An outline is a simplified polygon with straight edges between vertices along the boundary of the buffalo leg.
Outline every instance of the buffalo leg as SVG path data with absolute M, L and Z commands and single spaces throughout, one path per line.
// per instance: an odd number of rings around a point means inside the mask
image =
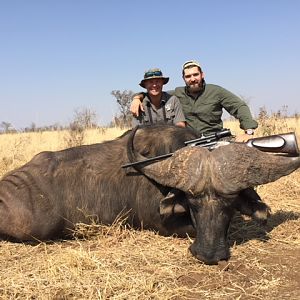
M 265 224 L 266 223 L 271 211 L 268 205 L 265 204 L 261 199 L 257 192 L 252 188 L 248 188 L 246 189 L 241 191 L 238 196 L 236 209 L 242 214 L 252 217 L 254 220 L 261 224 Z

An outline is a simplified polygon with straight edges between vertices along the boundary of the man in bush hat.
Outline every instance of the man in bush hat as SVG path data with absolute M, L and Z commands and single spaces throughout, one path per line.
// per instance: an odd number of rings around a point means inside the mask
M 162 72 L 159 68 L 155 68 L 149 70 L 144 73 L 144 77 L 141 81 L 139 85 L 147 90 L 141 104 L 142 111 L 137 116 L 133 118 L 133 126 L 141 124 L 149 125 L 159 123 L 174 124 L 181 127 L 185 127 L 185 119 L 180 102 L 176 96 L 172 95 L 162 91 L 163 87 L 169 81 L 169 77 L 164 77 Z
M 254 130 L 258 125 L 251 115 L 250 110 L 246 103 L 229 91 L 219 86 L 211 84 L 206 84 L 204 77 L 204 73 L 199 63 L 193 59 L 184 63 L 182 67 L 182 76 L 185 83 L 185 87 L 178 87 L 173 91 L 169 91 L 170 95 L 175 95 L 180 101 L 186 120 L 187 126 L 196 130 L 196 131 L 205 135 L 219 131 L 223 128 L 222 115 L 223 107 L 226 111 L 239 120 L 241 129 L 243 129 L 245 133 L 236 137 L 236 141 L 243 142 L 252 137 Z M 131 107 L 131 111 L 134 115 L 138 115 L 140 111 L 144 111 L 140 103 L 141 99 L 143 99 L 143 94 L 135 94 L 133 100 Z

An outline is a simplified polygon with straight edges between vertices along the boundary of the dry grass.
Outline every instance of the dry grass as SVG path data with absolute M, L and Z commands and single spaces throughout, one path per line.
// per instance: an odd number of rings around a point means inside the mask
M 49 132 L 38 132 L 22 133 L 0 134 L 0 176 L 1 176 L 8 171 L 20 166 L 30 160 L 35 155 L 43 151 L 52 151 L 61 150 L 67 148 L 67 139 L 69 136 L 69 131 L 51 131 Z M 116 138 L 126 131 L 118 128 L 108 128 L 106 129 L 95 129 L 85 130 L 83 144 L 88 144 L 97 143 Z
M 136 231 L 123 225 L 120 220 L 112 226 L 78 224 L 73 240 L 34 244 L 13 243 L 4 241 L 0 241 L 0 299 L 229 299 L 299 299 L 300 289 L 300 172 L 298 171 L 273 183 L 258 187 L 258 192 L 272 209 L 272 215 L 265 229 L 250 220 L 245 220 L 241 215 L 236 215 L 230 229 L 230 239 L 232 254 L 230 261 L 214 266 L 205 266 L 192 257 L 188 250 L 191 240 L 172 237 L 163 237 L 149 231 Z M 0 175 L 26 162 L 35 154 L 43 150 L 55 150 L 65 148 L 63 132 L 0 135 Z M 108 131 L 104 132 L 89 131 L 86 144 L 114 138 L 124 132 L 120 130 Z M 237 132 L 236 121 L 224 125 Z M 297 120 L 287 126 L 294 126 L 298 134 L 300 127 Z
M 300 118 L 282 118 L 278 119 L 278 118 L 274 116 L 275 117 L 269 117 L 261 120 L 261 123 L 259 120 L 259 125 L 260 125 L 256 131 L 255 132 L 255 136 L 258 137 L 267 135 L 271 134 L 275 134 L 291 132 L 296 132 L 297 136 L 300 137 Z M 224 127 L 227 128 L 231 129 L 232 132 L 237 135 L 243 133 L 243 131 L 239 128 L 239 124 L 236 120 L 230 121 L 230 120 L 224 122 Z

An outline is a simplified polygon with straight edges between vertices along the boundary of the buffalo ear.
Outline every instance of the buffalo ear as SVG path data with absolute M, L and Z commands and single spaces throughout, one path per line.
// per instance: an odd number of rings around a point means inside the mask
M 234 143 L 216 149 L 212 151 L 212 173 L 213 183 L 216 189 L 221 192 L 227 194 L 233 194 L 247 188 L 275 181 L 276 180 L 291 173 L 300 167 L 300 157 L 290 157 L 263 152 L 257 149 L 247 146 L 246 144 Z
M 167 195 L 167 196 L 160 201 L 160 214 L 162 218 L 166 218 L 167 217 L 185 213 L 188 211 L 187 203 L 186 202 L 184 193 L 178 190 L 174 189 L 172 189 Z

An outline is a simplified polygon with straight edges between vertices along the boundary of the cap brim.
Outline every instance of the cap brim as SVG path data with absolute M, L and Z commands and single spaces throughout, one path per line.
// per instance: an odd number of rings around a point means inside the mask
M 144 86 L 145 81 L 152 79 L 163 79 L 163 85 L 167 84 L 169 81 L 169 77 L 150 77 L 146 79 L 143 79 L 139 84 L 141 87 L 145 88 L 145 84 Z

